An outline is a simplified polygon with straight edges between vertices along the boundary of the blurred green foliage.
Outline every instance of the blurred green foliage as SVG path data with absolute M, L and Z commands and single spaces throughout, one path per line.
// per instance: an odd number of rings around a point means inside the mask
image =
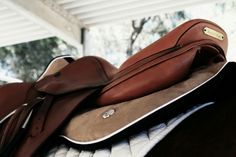
M 2 69 L 7 70 L 9 74 L 10 73 L 14 75 L 16 77 L 25 81 L 31 81 L 37 79 L 42 72 L 43 72 L 47 65 L 53 57 L 63 54 L 62 50 L 59 48 L 59 44 L 65 43 L 64 42 L 55 37 L 52 38 L 48 38 L 46 39 L 29 42 L 6 47 L 0 48 L 0 64 Z

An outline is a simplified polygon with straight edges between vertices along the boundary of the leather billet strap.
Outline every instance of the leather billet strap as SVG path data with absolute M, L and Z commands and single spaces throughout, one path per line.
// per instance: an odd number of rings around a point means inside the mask
M 6 117 L 2 117 L 0 125 L 1 126 L 0 131 L 0 142 L 1 140 L 0 153 L 2 157 L 2 152 L 5 152 L 5 148 L 6 150 L 9 144 L 10 146 L 13 140 L 14 141 L 15 137 L 25 121 L 27 116 L 28 116 L 28 109 L 27 111 L 28 106 L 27 104 L 32 102 L 30 102 L 29 97 L 31 97 L 36 96 L 37 92 L 34 90 L 32 90 L 34 86 L 34 83 L 12 83 L 14 84 L 9 84 L 5 85 L 0 89 L 0 93 L 7 92 L 1 97 L 1 101 L 0 105 L 4 107 L 3 108 L 1 115 Z M 9 96 L 8 93 L 12 93 Z M 37 100 L 33 102 L 35 103 L 36 103 Z M 16 97 L 11 97 L 14 96 Z
M 9 116 L 9 120 L 7 120 L 1 125 L 5 125 L 2 128 L 3 131 L 2 131 L 0 139 L 1 139 L 0 155 L 3 156 L 11 156 L 9 155 L 13 152 L 10 148 L 17 145 L 22 138 L 22 134 L 20 137 L 19 134 L 20 130 L 25 130 L 30 120 L 31 116 L 33 113 L 34 108 L 38 106 L 42 103 L 42 99 L 38 99 L 39 95 L 37 91 L 32 87 L 31 87 L 28 92 L 27 98 L 25 101 L 25 103 L 17 108 L 14 113 L 10 118 Z
M 37 98 L 42 100 L 42 103 L 38 109 L 34 116 L 35 117 L 33 121 L 32 122 L 33 126 L 31 130 L 31 136 L 33 136 L 33 137 L 38 135 L 39 134 L 43 131 L 44 124 L 46 120 L 47 116 L 48 113 L 53 102 L 54 96 L 52 95 L 46 95 L 46 96 L 42 98 Z

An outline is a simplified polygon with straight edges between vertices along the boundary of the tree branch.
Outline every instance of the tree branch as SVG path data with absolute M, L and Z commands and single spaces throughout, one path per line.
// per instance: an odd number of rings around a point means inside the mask
M 136 26 L 137 21 L 133 20 L 132 23 L 133 32 L 131 34 L 130 38 L 130 42 L 126 53 L 127 53 L 128 56 L 131 56 L 133 52 L 133 45 L 139 35 L 142 31 L 145 24 L 146 23 L 152 18 L 150 17 L 146 18 L 141 19 L 137 27 L 137 24 Z

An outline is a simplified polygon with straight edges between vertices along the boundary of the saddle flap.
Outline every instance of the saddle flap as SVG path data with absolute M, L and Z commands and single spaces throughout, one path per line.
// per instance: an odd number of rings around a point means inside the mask
M 6 116 L 17 108 L 21 106 L 23 104 L 27 103 L 26 99 L 29 89 L 32 87 L 33 83 L 10 83 L 12 84 L 7 84 L 0 87 L 0 97 L 1 95 L 0 102 L 0 120 L 2 120 L 2 118 Z
M 97 87 L 106 85 L 111 78 L 113 77 L 117 70 L 115 67 L 108 62 L 101 58 L 92 56 L 88 56 L 77 60 L 61 69 L 60 71 L 52 75 L 47 76 L 41 80 L 36 83 L 35 87 L 38 91 L 43 92 L 54 95 L 62 94 L 78 90 Z

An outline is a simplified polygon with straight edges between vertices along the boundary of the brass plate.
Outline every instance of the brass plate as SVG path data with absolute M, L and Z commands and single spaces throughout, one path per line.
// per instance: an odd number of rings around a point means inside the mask
M 222 41 L 223 39 L 224 41 L 224 35 L 221 33 L 210 28 L 206 27 L 203 29 L 204 34 L 205 34 L 212 37 Z

